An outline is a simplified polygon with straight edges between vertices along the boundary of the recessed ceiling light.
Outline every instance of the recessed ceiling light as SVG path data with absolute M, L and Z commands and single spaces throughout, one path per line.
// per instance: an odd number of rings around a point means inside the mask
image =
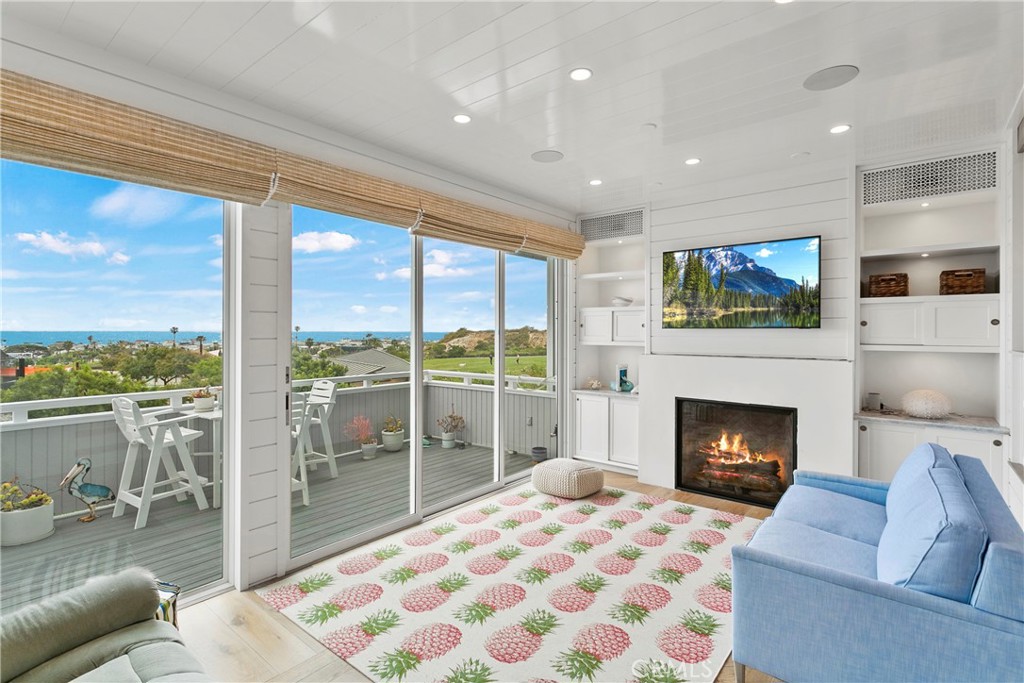
M 598 179 L 593 179 L 588 182 L 592 186 L 598 186 L 602 184 L 602 180 Z
M 922 253 L 921 256 L 922 258 L 926 258 L 930 256 L 930 254 L 928 253 Z
M 620 244 L 624 243 L 622 242 L 624 241 L 620 239 L 617 243 Z
M 922 202 L 921 205 L 922 208 L 931 206 L 930 205 L 930 203 L 926 202 Z
M 830 133 L 836 135 L 845 133 L 852 129 L 852 125 L 843 123 L 835 126 L 830 129 Z
M 591 70 L 587 68 L 575 68 L 569 72 L 570 78 L 575 81 L 584 81 L 589 79 L 594 74 Z
M 790 154 L 790 158 L 794 159 L 809 156 L 810 156 L 812 152 L 806 151 L 793 152 L 795 153 Z
M 460 124 L 465 124 L 471 122 L 471 116 L 464 114 L 457 114 L 453 116 L 453 121 Z
M 699 158 L 688 158 L 690 159 L 686 159 L 684 163 L 687 165 L 696 165 L 701 163 L 701 159 Z
M 648 122 L 641 125 L 642 128 L 649 130 L 655 130 L 659 127 L 656 123 L 652 122 Z
M 559 161 L 564 158 L 564 154 L 556 150 L 552 150 L 541 150 L 533 153 L 531 156 L 532 160 L 542 163 L 551 163 Z
M 859 68 L 852 65 L 838 65 L 822 69 L 810 75 L 803 83 L 804 88 L 811 91 L 823 91 L 839 87 L 853 80 L 859 73 Z
M 773 1 L 777 4 L 788 4 L 792 2 L 794 0 L 775 0 Z

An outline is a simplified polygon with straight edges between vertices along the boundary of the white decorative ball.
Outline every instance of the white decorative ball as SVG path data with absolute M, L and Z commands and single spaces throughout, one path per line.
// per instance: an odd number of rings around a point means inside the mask
M 950 399 L 939 391 L 924 389 L 910 391 L 901 398 L 902 409 L 909 416 L 933 419 L 945 417 L 952 411 L 952 405 Z

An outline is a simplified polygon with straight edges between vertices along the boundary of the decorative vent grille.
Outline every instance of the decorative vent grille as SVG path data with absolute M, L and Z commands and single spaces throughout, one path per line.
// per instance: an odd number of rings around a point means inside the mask
M 864 173 L 863 180 L 863 204 L 867 205 L 992 188 L 996 188 L 996 154 L 994 151 L 944 159 L 906 166 L 881 169 Z
M 581 219 L 580 224 L 582 233 L 586 241 L 638 236 L 643 234 L 643 209 L 638 209 L 619 213 Z

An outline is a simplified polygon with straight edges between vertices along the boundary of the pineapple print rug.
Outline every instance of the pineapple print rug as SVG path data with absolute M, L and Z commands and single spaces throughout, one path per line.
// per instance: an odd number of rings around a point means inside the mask
M 382 681 L 629 681 L 665 683 L 714 680 L 731 650 L 731 546 L 747 541 L 761 520 L 608 488 L 579 501 L 550 497 L 526 488 L 502 494 L 318 564 L 257 592 L 262 598 L 371 679 Z

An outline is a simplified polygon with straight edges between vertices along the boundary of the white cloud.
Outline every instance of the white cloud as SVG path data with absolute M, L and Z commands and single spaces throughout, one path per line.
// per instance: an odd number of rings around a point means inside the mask
M 92 240 L 85 240 L 77 241 L 65 232 L 61 232 L 54 235 L 45 231 L 34 233 L 18 233 L 14 236 L 19 242 L 23 242 L 36 249 L 73 257 L 80 256 L 103 256 L 106 252 L 106 247 L 98 241 Z
M 219 217 L 223 217 L 223 202 L 217 201 L 208 201 L 200 204 L 189 211 L 184 217 L 185 220 L 199 220 L 207 218 Z
M 97 218 L 114 219 L 138 226 L 148 225 L 166 220 L 178 214 L 185 206 L 186 200 L 184 195 L 160 189 L 127 184 L 122 184 L 112 192 L 95 200 L 90 207 L 90 214 Z
M 433 263 L 446 265 L 451 263 L 455 259 L 455 254 L 451 252 L 437 249 L 433 249 L 425 254 L 424 261 L 428 263 Z
M 804 251 L 811 252 L 817 252 L 819 248 L 820 238 L 813 238 L 804 249 Z
M 107 264 L 118 265 L 124 265 L 128 263 L 131 259 L 131 257 L 124 253 L 120 251 L 115 251 L 107 260 Z
M 356 313 L 361 315 L 367 313 L 367 307 L 362 305 L 350 305 L 350 310 Z
M 450 278 L 471 276 L 474 272 L 470 269 L 464 268 L 453 268 L 440 263 L 425 263 L 423 267 L 423 278 Z M 411 278 L 411 269 L 407 267 L 394 270 L 392 274 L 395 278 L 407 280 Z
M 378 256 L 374 256 L 372 260 L 373 260 L 373 263 L 381 266 L 385 266 L 387 265 L 387 261 L 383 258 Z
M 761 258 L 767 258 L 771 256 L 776 253 L 772 251 L 766 247 L 765 247 L 755 253 L 755 255 Z
M 306 253 L 315 253 L 323 251 L 343 252 L 359 244 L 359 240 L 350 235 L 334 231 L 326 232 L 306 232 L 296 235 L 293 239 L 293 250 Z
M 382 281 L 386 280 L 388 276 L 386 272 L 377 272 L 374 276 L 377 281 Z
M 207 262 L 210 266 L 215 268 L 222 269 L 223 267 L 223 257 L 218 257 L 213 259 L 212 259 Z
M 452 295 L 448 300 L 453 302 L 482 301 L 491 297 L 488 293 L 477 291 L 467 291 Z
M 28 279 L 32 280 L 43 279 L 74 279 L 90 277 L 93 274 L 88 271 L 25 271 L 9 269 L 0 269 L 0 279 L 5 280 L 21 280 Z
M 411 275 L 411 268 L 407 267 L 403 267 L 405 268 L 400 268 L 393 271 L 392 275 L 397 278 L 406 280 L 410 279 Z M 383 279 L 382 277 L 377 279 Z
M 387 314 L 395 313 L 399 310 L 397 306 L 386 305 L 379 308 L 380 312 Z

